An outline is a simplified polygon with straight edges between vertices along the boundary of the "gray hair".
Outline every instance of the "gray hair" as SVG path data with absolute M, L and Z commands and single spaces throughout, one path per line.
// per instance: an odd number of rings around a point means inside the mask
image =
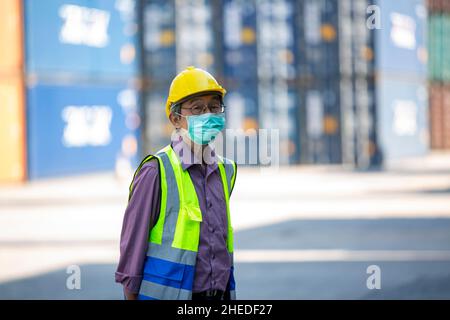
M 170 108 L 170 112 L 172 113 L 181 114 L 181 104 L 179 103 L 177 104 L 172 104 Z

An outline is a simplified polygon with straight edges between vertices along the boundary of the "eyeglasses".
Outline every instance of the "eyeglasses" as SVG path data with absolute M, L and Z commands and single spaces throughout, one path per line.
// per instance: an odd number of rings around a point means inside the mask
M 210 112 L 215 114 L 224 113 L 226 107 L 225 105 L 220 103 L 216 103 L 208 106 L 203 104 L 196 104 L 189 108 L 185 107 L 180 109 L 183 109 L 190 110 L 193 115 L 199 115 L 205 113 L 207 113 L 206 112 L 208 108 Z

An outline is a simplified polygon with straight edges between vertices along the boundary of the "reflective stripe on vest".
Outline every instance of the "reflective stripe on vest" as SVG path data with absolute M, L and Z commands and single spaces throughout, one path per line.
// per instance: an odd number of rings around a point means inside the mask
M 187 300 L 191 299 L 200 234 L 200 223 L 202 219 L 202 215 L 194 186 L 187 170 L 183 170 L 180 161 L 169 144 L 155 155 L 151 155 L 145 158 L 138 167 L 133 179 L 144 164 L 154 158 L 159 160 L 161 188 L 161 201 L 159 218 L 155 225 L 150 232 L 147 256 L 145 260 L 143 276 L 139 293 L 139 299 L 166 299 L 173 300 L 178 299 Z M 228 286 L 231 298 L 236 299 L 233 261 L 233 231 L 231 224 L 229 206 L 229 198 L 234 185 L 234 181 L 236 173 L 236 164 L 228 159 L 219 157 L 218 166 L 222 182 L 228 221 L 227 248 L 232 264 Z M 130 200 L 132 195 L 133 181 L 130 187 Z

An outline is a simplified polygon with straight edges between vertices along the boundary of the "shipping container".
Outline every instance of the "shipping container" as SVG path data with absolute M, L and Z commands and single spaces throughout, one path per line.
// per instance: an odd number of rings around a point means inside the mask
M 301 147 L 300 154 L 301 162 L 315 164 L 337 164 L 342 162 L 341 116 L 339 107 L 340 93 L 340 79 L 325 78 L 324 80 L 311 82 L 308 86 L 302 86 L 299 93 L 300 99 L 299 123 L 298 128 L 301 139 Z
M 145 113 L 144 134 L 144 154 L 154 154 L 162 148 L 170 143 L 172 134 L 174 129 L 166 115 L 165 106 L 166 101 L 169 90 L 169 85 L 165 86 L 159 86 L 151 87 L 146 91 L 144 93 L 145 108 L 144 115 Z
M 376 67 L 378 72 L 391 76 L 397 77 L 421 79 L 425 78 L 427 74 L 427 45 L 426 41 L 427 27 L 427 12 L 424 0 L 377 0 L 375 2 L 378 7 L 374 12 L 375 23 L 369 25 L 374 28 Z M 378 27 L 375 20 L 380 19 L 381 23 Z
M 340 75 L 339 55 L 338 12 L 338 2 L 333 0 L 302 0 L 297 2 L 298 13 L 297 18 L 298 22 L 298 43 L 299 77 L 305 81 L 312 81 L 316 78 L 331 77 L 336 77 Z
M 22 30 L 22 8 L 20 0 L 9 0 L 7 1 L 0 1 L 0 77 L 15 76 L 22 71 L 23 61 Z
M 258 87 L 258 110 L 259 127 L 263 130 L 268 130 L 269 138 L 274 131 L 278 134 L 278 139 L 260 139 L 259 147 L 268 142 L 267 148 L 272 155 L 279 150 L 279 163 L 283 165 L 297 163 L 299 159 L 300 145 L 298 132 L 299 102 L 297 79 L 298 63 L 297 59 L 298 41 L 296 14 L 297 10 L 296 2 L 291 0 L 270 1 L 263 0 L 257 2 L 256 18 Z M 261 163 L 264 164 L 264 159 L 260 158 Z
M 136 0 L 119 0 L 115 1 L 105 0 L 48 0 L 44 1 L 34 0 L 24 0 L 26 59 L 26 69 L 28 73 L 37 75 L 44 79 L 59 77 L 105 78 L 110 81 L 116 78 L 135 77 L 138 68 L 139 52 L 137 35 L 138 27 L 136 17 Z
M 429 92 L 430 96 L 430 135 L 431 147 L 434 149 L 441 150 L 445 149 L 450 151 L 450 84 L 443 85 L 438 83 L 431 83 Z
M 379 79 L 377 85 L 377 106 L 378 118 L 377 129 L 381 151 L 384 161 L 395 160 L 404 157 L 425 155 L 429 149 L 428 105 L 428 94 L 425 82 L 406 82 L 388 78 L 384 79 Z
M 25 155 L 25 137 L 24 114 L 24 99 L 22 78 L 20 76 L 12 77 L 6 78 L 0 78 L 0 152 L 1 156 L 0 167 L 0 182 L 15 182 L 22 181 L 26 178 Z
M 262 140 L 261 143 L 269 141 L 268 148 L 270 153 L 279 151 L 279 163 L 283 165 L 297 163 L 299 160 L 300 144 L 298 131 L 297 131 L 299 119 L 299 95 L 297 86 L 290 86 L 284 82 L 266 82 L 260 80 L 258 88 L 259 113 L 260 129 L 267 131 L 268 135 L 277 134 L 279 141 Z M 277 143 L 277 145 L 272 144 Z
M 225 143 L 236 144 L 233 148 L 234 153 L 225 155 L 232 158 L 235 154 L 234 160 L 238 161 L 241 165 L 245 164 L 254 165 L 258 164 L 258 140 L 257 133 L 259 129 L 258 106 L 258 82 L 255 80 L 249 80 L 245 82 L 240 82 L 236 81 L 230 84 L 230 86 L 226 86 L 227 92 L 225 97 L 226 113 L 226 124 L 227 130 L 225 134 Z
M 27 106 L 28 172 L 30 179 L 110 170 L 127 171 L 132 170 L 140 157 L 138 144 L 139 138 L 140 114 L 137 90 L 127 87 L 100 85 L 83 86 L 79 85 L 59 85 L 37 84 L 27 88 Z
M 207 70 L 212 74 L 216 74 L 220 62 L 216 59 L 218 41 L 216 41 L 216 28 L 214 11 L 214 7 L 212 1 L 204 0 L 175 0 L 176 42 L 176 62 L 177 70 L 180 71 L 191 65 Z
M 374 79 L 370 77 L 344 77 L 340 79 L 339 87 L 340 93 L 339 105 L 340 109 L 340 119 L 342 146 L 342 164 L 353 166 L 359 169 L 366 169 L 375 168 L 380 165 L 380 157 L 377 147 L 377 136 L 376 129 L 377 118 Z
M 448 54 L 450 50 L 450 40 L 449 36 L 450 30 L 450 13 L 444 14 L 435 14 L 430 14 L 428 25 L 429 43 L 428 41 L 429 55 L 429 79 L 433 81 L 439 81 L 450 82 L 450 58 Z
M 175 12 L 175 0 L 145 0 L 143 23 L 144 23 L 143 36 L 144 64 L 144 76 L 153 82 L 170 84 L 170 81 L 175 77 L 177 69 L 176 58 Z
M 444 149 L 449 150 L 450 150 L 450 84 L 445 84 L 443 87 L 442 101 L 443 119 L 443 134 L 444 138 L 443 145 Z
M 254 0 L 223 0 L 223 36 L 224 76 L 231 84 L 237 81 L 244 82 L 245 80 L 256 82 L 257 74 L 257 60 L 256 27 L 256 4 Z
M 427 58 L 426 33 L 426 24 L 427 12 L 423 0 L 400 0 L 396 1 L 382 0 L 300 0 L 298 4 L 299 56 L 299 76 L 305 80 L 310 80 L 316 78 L 347 76 L 371 76 L 374 72 L 409 78 L 414 77 L 422 78 L 426 76 Z
M 297 49 L 298 51 L 297 39 L 296 10 L 297 8 L 294 0 L 278 0 L 280 1 L 260 0 L 257 6 L 257 54 L 258 76 L 261 81 L 270 81 L 275 79 L 285 81 L 295 81 L 297 77 Z
M 427 0 L 427 5 L 428 9 L 431 13 L 438 12 L 445 12 L 450 13 L 450 2 L 447 0 Z

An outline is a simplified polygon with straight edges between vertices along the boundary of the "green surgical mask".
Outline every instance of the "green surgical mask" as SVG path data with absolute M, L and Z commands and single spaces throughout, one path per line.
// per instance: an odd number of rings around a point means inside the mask
M 194 115 L 186 116 L 180 115 L 187 119 L 188 129 L 188 134 L 190 139 L 195 143 L 201 145 L 205 145 L 214 140 L 221 130 L 223 130 L 225 126 L 225 117 L 223 113 L 217 114 L 209 113 L 205 113 L 200 115 Z

